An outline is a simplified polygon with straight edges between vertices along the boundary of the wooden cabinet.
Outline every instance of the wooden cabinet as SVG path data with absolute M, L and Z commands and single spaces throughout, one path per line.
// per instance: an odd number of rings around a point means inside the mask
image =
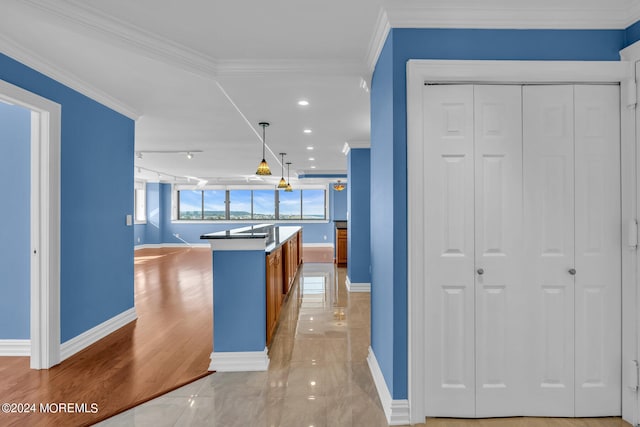
M 283 287 L 282 250 L 280 247 L 267 255 L 266 264 L 267 271 L 266 290 L 266 339 L 267 345 L 269 344 L 277 323 L 278 318 L 283 297 L 282 291 Z
M 336 264 L 343 266 L 347 264 L 347 229 L 341 229 L 336 229 Z
M 266 256 L 266 342 L 269 346 L 278 321 L 281 306 L 284 300 L 295 280 L 299 266 L 302 261 L 301 257 L 302 233 L 300 230 L 279 247 Z
M 283 245 L 284 254 L 285 276 L 284 274 L 283 292 L 285 296 L 288 293 L 295 280 L 298 267 L 300 263 L 299 253 L 300 239 L 300 233 L 298 233 Z

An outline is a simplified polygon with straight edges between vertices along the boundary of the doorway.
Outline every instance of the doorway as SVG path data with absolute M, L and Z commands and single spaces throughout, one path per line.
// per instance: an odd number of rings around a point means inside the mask
M 29 109 L 31 113 L 31 144 L 30 225 L 30 368 L 35 369 L 47 369 L 59 363 L 60 359 L 60 164 L 60 145 L 61 109 L 60 105 L 16 86 L 0 80 L 0 97 L 3 101 Z

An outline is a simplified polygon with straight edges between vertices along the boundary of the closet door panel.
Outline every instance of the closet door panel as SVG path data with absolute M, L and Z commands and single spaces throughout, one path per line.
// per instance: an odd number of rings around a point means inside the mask
M 525 264 L 523 268 L 528 321 L 523 331 L 527 341 L 525 346 L 528 356 L 524 365 L 527 374 L 524 415 L 553 416 L 574 416 L 574 278 L 568 271 L 574 267 L 574 163 L 573 86 L 524 86 L 523 91 L 524 213 L 524 238 Z
M 575 86 L 575 161 L 576 253 L 575 257 L 576 355 L 575 369 L 576 417 L 620 415 L 621 411 L 621 278 L 620 167 L 620 144 L 619 87 L 610 85 Z
M 474 86 L 475 195 L 476 341 L 476 417 L 520 415 L 522 410 L 522 393 L 523 323 L 522 312 L 525 305 L 522 296 L 522 121 L 521 86 Z
M 426 353 L 426 406 L 429 416 L 450 416 L 475 417 L 475 353 L 474 280 L 473 131 L 473 86 L 425 86 L 423 94 L 424 110 L 424 134 L 425 248 L 425 269 L 427 325 Z

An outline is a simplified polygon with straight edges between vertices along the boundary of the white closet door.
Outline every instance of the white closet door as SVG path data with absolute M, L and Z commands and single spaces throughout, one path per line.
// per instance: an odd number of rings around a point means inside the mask
M 520 86 L 474 86 L 475 118 L 475 183 L 476 335 L 476 417 L 485 417 L 521 415 L 522 411 L 524 339 L 522 332 L 524 303 L 522 281 L 522 110 Z
M 423 94 L 424 128 L 424 189 L 425 241 L 426 327 L 426 408 L 429 416 L 475 417 L 475 371 L 474 248 L 474 231 L 473 86 L 455 86 L 425 86 Z
M 574 267 L 574 158 L 573 86 L 524 86 L 523 91 L 524 210 L 525 221 L 524 236 L 526 262 L 523 270 L 528 304 L 528 326 L 522 331 L 527 340 L 528 357 L 523 367 L 527 375 L 528 396 L 524 396 L 524 415 L 551 416 L 574 416 L 574 276 L 568 272 Z
M 575 393 L 576 417 L 617 415 L 621 414 L 621 290 L 620 155 L 620 145 L 619 86 L 589 86 L 575 86 L 575 209 L 576 213 L 575 260 L 575 323 Z

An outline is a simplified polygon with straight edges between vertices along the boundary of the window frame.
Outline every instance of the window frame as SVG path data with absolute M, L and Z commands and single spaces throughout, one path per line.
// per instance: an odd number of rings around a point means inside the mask
M 282 190 L 278 190 L 271 187 L 265 187 L 253 186 L 249 187 L 241 186 L 214 186 L 202 188 L 196 188 L 192 186 L 188 186 L 174 185 L 172 193 L 172 222 L 187 223 L 303 223 L 327 223 L 330 221 L 329 214 L 329 190 L 328 185 L 303 187 L 296 189 L 300 191 L 300 219 L 280 219 L 280 194 Z M 225 191 L 225 219 L 204 219 L 204 192 L 210 190 L 221 190 Z M 251 191 L 250 195 L 251 209 L 251 219 L 230 219 L 230 192 L 235 190 L 247 190 Z M 201 214 L 200 219 L 180 219 L 180 191 L 196 191 L 200 192 L 201 198 Z M 322 190 L 324 193 L 324 218 L 304 219 L 303 203 L 305 190 Z M 254 195 L 254 191 L 265 191 L 265 190 L 274 192 L 275 213 L 275 218 L 271 219 L 255 218 Z
M 148 219 L 147 210 L 147 185 L 146 181 L 139 181 L 135 180 L 134 183 L 134 210 L 133 214 L 134 220 L 134 224 L 146 224 Z M 139 206 L 138 202 L 140 197 L 140 192 L 143 196 L 142 206 Z M 140 219 L 139 213 L 139 208 L 142 208 L 142 219 Z

